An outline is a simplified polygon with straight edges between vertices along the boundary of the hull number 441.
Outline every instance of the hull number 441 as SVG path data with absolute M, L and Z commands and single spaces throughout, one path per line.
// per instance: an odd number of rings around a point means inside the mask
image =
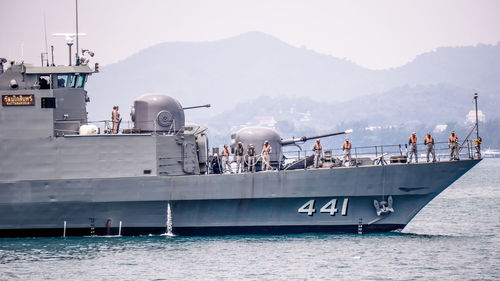
M 333 199 L 329 201 L 320 209 L 320 213 L 328 213 L 332 216 L 336 216 L 334 215 L 340 211 L 337 208 L 337 199 Z M 306 213 L 310 216 L 311 216 L 316 212 L 315 205 L 315 200 L 313 199 L 308 201 L 298 209 L 299 214 L 300 213 Z M 342 217 L 347 215 L 349 199 L 348 198 L 344 198 L 342 203 L 341 212 Z

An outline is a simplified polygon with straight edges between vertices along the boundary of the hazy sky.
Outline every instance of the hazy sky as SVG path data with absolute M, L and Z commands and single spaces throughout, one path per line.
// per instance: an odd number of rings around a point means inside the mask
M 382 1 L 294 1 L 288 0 L 276 1 L 270 0 L 232 1 L 189 1 L 145 0 L 139 1 L 117 0 L 79 0 L 80 31 L 88 34 L 80 39 L 80 48 L 89 48 L 95 51 L 97 61 L 104 65 L 118 61 L 144 48 L 166 41 L 211 41 L 234 36 L 249 31 L 263 31 L 297 47 L 304 46 L 315 51 L 347 59 L 365 67 L 376 69 L 400 66 L 412 60 L 416 55 L 444 46 L 467 46 L 479 44 L 496 44 L 500 39 L 500 1 L 419 0 L 415 1 L 386 0 Z M 51 36 L 56 32 L 75 32 L 75 0 L 0 0 L 1 15 L 0 20 L 0 57 L 21 59 L 21 49 L 24 49 L 24 61 L 40 64 L 40 52 L 45 50 L 44 27 L 45 12 L 48 44 L 56 47 L 56 64 L 66 64 L 68 55 L 64 39 Z

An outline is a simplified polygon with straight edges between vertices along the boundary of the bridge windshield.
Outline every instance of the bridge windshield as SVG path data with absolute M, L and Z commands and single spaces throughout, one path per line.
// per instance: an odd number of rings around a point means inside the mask
M 71 74 L 69 75 L 70 81 L 69 79 L 70 84 L 69 82 L 69 87 L 74 88 L 76 84 L 76 79 L 75 75 Z
M 58 74 L 57 77 L 57 87 L 60 88 L 83 88 L 85 84 L 86 79 L 86 74 Z
M 77 83 L 77 87 L 80 88 L 84 88 L 85 81 L 86 76 L 85 74 L 81 74 L 79 75 L 78 76 Z
M 67 87 L 68 78 L 68 74 L 61 74 L 57 75 L 57 87 L 59 88 L 63 88 Z
M 50 89 L 50 84 L 51 78 L 50 80 L 50 75 L 39 75 L 38 78 L 38 83 L 40 87 L 40 89 Z

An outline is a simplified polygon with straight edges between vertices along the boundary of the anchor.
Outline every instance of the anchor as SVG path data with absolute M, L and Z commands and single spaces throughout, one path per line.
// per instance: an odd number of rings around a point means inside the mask
M 393 202 L 392 196 L 388 196 L 387 201 L 380 201 L 374 200 L 374 206 L 376 210 L 378 216 L 385 215 L 389 213 L 393 213 L 394 211 L 393 206 L 392 208 Z

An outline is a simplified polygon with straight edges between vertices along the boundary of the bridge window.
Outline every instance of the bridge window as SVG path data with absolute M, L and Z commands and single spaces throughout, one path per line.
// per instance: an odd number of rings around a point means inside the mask
M 72 88 L 83 88 L 85 84 L 86 80 L 86 74 L 58 74 L 57 77 L 57 87 L 60 88 L 67 88 L 65 87 Z
M 40 87 L 40 89 L 50 89 L 50 76 L 39 75 L 38 83 Z
M 68 77 L 68 76 L 69 75 L 65 74 L 60 75 L 62 74 L 58 75 L 57 76 L 57 84 L 58 88 L 63 88 L 67 87 Z
M 76 76 L 74 74 L 70 74 L 69 76 L 70 78 L 70 82 L 69 87 L 74 88 L 76 84 Z
M 85 74 L 81 74 L 79 75 L 78 76 L 77 82 L 77 86 L 78 88 L 82 88 L 84 87 L 86 75 Z

